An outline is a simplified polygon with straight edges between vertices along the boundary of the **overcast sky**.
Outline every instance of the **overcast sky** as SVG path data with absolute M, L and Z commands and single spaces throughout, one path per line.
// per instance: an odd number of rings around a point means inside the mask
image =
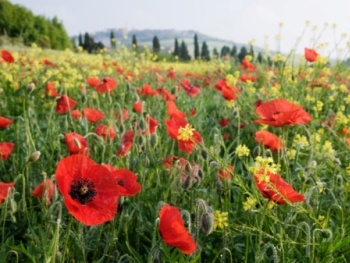
M 302 53 L 305 46 L 314 47 L 314 43 L 310 39 L 318 39 L 317 44 L 328 42 L 328 49 L 324 49 L 325 56 L 329 55 L 330 47 L 338 46 L 345 49 L 350 38 L 350 0 L 224 0 L 9 0 L 13 3 L 21 4 L 31 10 L 36 15 L 40 14 L 50 18 L 56 15 L 63 23 L 70 36 L 86 32 L 91 32 L 113 28 L 144 29 L 174 29 L 181 30 L 192 29 L 208 35 L 245 44 L 254 39 L 255 45 L 263 47 L 266 42 L 271 50 L 278 49 L 276 38 L 280 29 L 279 25 L 282 21 L 284 25 L 281 29 L 280 51 L 288 52 L 295 46 L 296 40 L 305 30 L 300 43 L 297 47 L 297 52 Z M 309 27 L 305 27 L 307 19 L 311 23 Z M 333 23 L 337 25 L 335 31 L 332 27 Z M 318 30 L 311 30 L 316 25 Z M 325 28 L 326 22 L 330 25 Z

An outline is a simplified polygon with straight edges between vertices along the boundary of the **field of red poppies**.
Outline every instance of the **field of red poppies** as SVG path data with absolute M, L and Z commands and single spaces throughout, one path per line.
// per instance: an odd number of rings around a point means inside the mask
M 54 53 L 34 47 L 24 52 L 1 50 L 0 65 L 0 233 L 1 237 L 0 262 L 328 262 L 350 262 L 350 154 L 350 100 L 349 69 L 339 63 L 332 65 L 317 51 L 306 48 L 302 63 L 294 64 L 281 55 L 274 56 L 272 64 L 258 63 L 250 54 L 240 63 L 229 60 L 183 63 L 154 62 L 152 53 L 135 54 L 125 49 L 97 55 L 70 52 Z

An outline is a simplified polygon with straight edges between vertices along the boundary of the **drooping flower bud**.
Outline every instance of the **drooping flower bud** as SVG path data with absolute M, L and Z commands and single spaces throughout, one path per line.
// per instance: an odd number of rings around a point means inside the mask
M 36 151 L 32 153 L 29 157 L 28 162 L 37 162 L 35 161 L 39 160 L 41 153 L 40 151 Z

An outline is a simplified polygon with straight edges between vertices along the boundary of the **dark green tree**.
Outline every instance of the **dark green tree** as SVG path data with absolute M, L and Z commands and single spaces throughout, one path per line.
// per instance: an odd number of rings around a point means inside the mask
M 5 0 L 0 0 L 0 35 L 6 35 L 11 38 L 24 43 L 25 45 L 29 45 L 35 43 L 44 48 L 63 49 L 71 47 L 71 41 L 62 23 L 55 17 L 51 19 L 46 18 L 43 16 L 36 16 L 30 11 L 21 5 L 13 4 L 9 1 Z
M 261 64 L 265 62 L 261 52 L 258 52 L 257 60 L 259 64 L 260 63 Z
M 132 40 L 132 49 L 136 51 L 137 51 L 138 48 L 137 43 L 136 35 L 134 34 L 133 33 Z
M 78 46 L 79 46 L 83 47 L 83 38 L 81 32 L 78 37 Z
M 216 60 L 219 56 L 219 54 L 217 49 L 216 46 L 213 50 L 213 56 Z
M 230 48 L 229 47 L 225 45 L 226 46 L 223 46 L 220 53 L 220 57 L 224 57 L 230 54 Z
M 242 46 L 238 55 L 238 58 L 239 62 L 243 62 L 242 61 L 248 53 L 247 50 L 248 49 L 244 46 Z
M 207 61 L 211 60 L 210 59 L 210 53 L 207 45 L 205 41 L 204 41 L 202 45 L 201 52 L 201 59 Z
M 195 34 L 194 37 L 194 59 L 196 59 L 200 58 L 200 54 L 198 40 L 197 34 Z
M 116 41 L 113 29 L 110 34 L 110 46 L 112 50 L 115 50 L 116 48 Z
M 152 45 L 153 43 L 152 48 L 154 53 L 159 53 L 160 51 L 160 46 L 161 48 L 159 40 L 157 36 L 154 36 L 153 38 Z
M 237 48 L 234 44 L 231 50 L 230 55 L 232 58 L 237 59 Z
M 182 41 L 180 47 L 179 55 L 180 59 L 184 60 L 185 61 L 191 60 L 191 57 L 188 52 L 187 46 L 184 41 Z
M 180 52 L 177 38 L 175 38 L 174 48 L 173 55 L 174 56 L 179 56 L 180 54 Z

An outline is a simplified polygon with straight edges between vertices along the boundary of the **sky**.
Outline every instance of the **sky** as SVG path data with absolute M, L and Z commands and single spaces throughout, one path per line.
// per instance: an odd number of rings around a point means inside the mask
M 15 4 L 19 4 L 28 8 L 36 15 L 43 15 L 49 18 L 56 16 L 61 20 L 70 36 L 74 36 L 80 33 L 100 31 L 113 28 L 142 29 L 165 29 L 186 30 L 191 29 L 210 36 L 245 44 L 254 40 L 254 45 L 276 51 L 287 52 L 294 48 L 297 53 L 303 53 L 304 47 L 317 48 L 320 53 L 325 56 L 337 54 L 344 55 L 348 50 L 347 44 L 350 40 L 350 0 L 210 0 L 61 0 L 9 0 Z

